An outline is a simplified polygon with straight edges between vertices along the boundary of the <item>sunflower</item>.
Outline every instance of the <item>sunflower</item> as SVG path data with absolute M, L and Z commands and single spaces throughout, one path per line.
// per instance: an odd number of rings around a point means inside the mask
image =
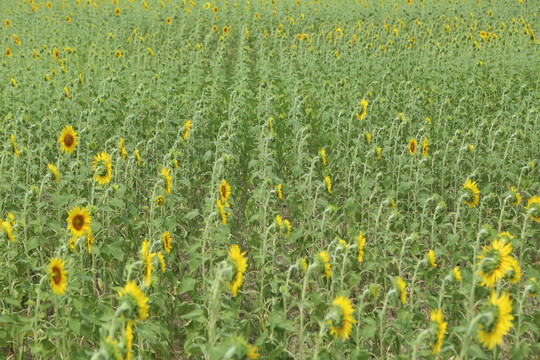
M 538 223 L 540 223 L 540 196 L 535 195 L 528 199 L 528 203 L 526 209 L 532 220 L 533 220 Z
M 463 280 L 461 274 L 459 267 L 460 266 L 455 266 L 452 272 L 453 278 L 456 280 L 454 281 L 461 282 Z
M 173 23 L 172 22 L 172 21 L 170 17 L 167 17 L 166 19 L 166 23 L 169 24 Z
M 189 120 L 187 120 L 184 126 L 184 133 L 183 135 L 184 139 L 187 139 L 189 135 L 189 132 L 192 126 L 192 122 Z
M 515 318 L 511 315 L 512 307 L 512 301 L 507 293 L 503 292 L 498 298 L 496 292 L 492 292 L 491 296 L 487 304 L 485 313 L 479 325 L 478 338 L 484 347 L 488 348 L 490 350 L 494 348 L 497 344 L 502 345 L 502 339 L 504 335 L 508 333 L 512 326 L 512 320 Z
M 329 194 L 332 194 L 332 183 L 330 177 L 331 176 L 327 176 L 326 175 L 325 180 L 327 186 L 327 190 Z
M 7 221 L 2 221 L 2 227 L 8 239 L 12 242 L 16 241 L 15 240 L 13 233 L 12 225 Z
M 465 203 L 469 205 L 469 207 L 474 207 L 478 205 L 479 201 L 479 195 L 478 195 L 480 192 L 477 186 L 477 182 L 473 182 L 469 179 L 467 179 L 463 186 L 467 190 L 468 194 L 468 199 L 465 200 Z
M 141 160 L 140 153 L 138 149 L 137 148 L 134 152 L 134 153 L 136 157 L 138 167 L 139 166 L 141 165 Z
M 165 259 L 162 253 L 160 252 L 157 253 L 160 264 L 161 269 L 162 273 L 164 273 L 166 269 L 166 266 Z
M 117 7 L 114 12 L 114 14 L 118 16 L 119 15 L 120 15 L 122 11 L 121 10 L 119 7 Z
M 223 34 L 226 35 L 228 33 L 229 29 L 227 26 L 224 26 L 223 30 Z
M 358 120 L 363 120 L 365 117 L 367 113 L 368 102 L 367 100 L 363 100 L 357 104 L 362 106 L 362 109 L 360 113 L 356 115 Z
M 317 263 L 321 266 L 326 277 L 326 278 L 330 278 L 332 274 L 331 268 L 331 264 L 329 263 L 330 259 L 327 251 L 324 251 L 320 252 L 317 258 Z
M 248 351 L 247 355 L 246 355 L 248 359 L 258 359 L 260 355 L 259 355 L 258 351 L 258 347 L 250 345 L 248 345 Z
M 362 231 L 359 232 L 358 241 L 358 262 L 362 262 L 364 257 L 364 252 L 365 240 L 366 240 L 364 236 L 363 235 Z
M 512 242 L 507 242 L 501 238 L 502 239 L 492 241 L 491 245 L 484 247 L 482 255 L 477 256 L 480 260 L 479 264 L 480 268 L 480 274 L 482 278 L 480 285 L 490 288 L 499 280 L 505 277 L 507 271 L 512 270 L 512 256 L 510 256 L 512 249 Z
M 403 305 L 405 304 L 407 297 L 406 288 L 407 284 L 406 283 L 401 277 L 397 277 L 396 283 L 398 287 L 400 298 Z
M 320 153 L 320 157 L 323 165 L 327 165 L 326 153 L 325 149 L 321 149 L 319 155 Z
M 5 22 L 6 26 L 9 27 L 11 26 L 11 21 L 8 19 L 6 19 Z
M 283 223 L 284 235 L 287 239 L 289 236 L 291 231 L 291 227 L 290 223 L 288 219 L 286 219 L 282 221 L 284 222 Z
M 413 138 L 411 138 L 409 142 L 408 148 L 411 155 L 414 155 L 416 151 L 417 145 L 417 141 Z
M 10 49 L 8 48 L 6 48 L 5 53 L 8 58 L 12 56 L 12 53 Z
M 423 141 L 422 148 L 422 155 L 423 157 L 427 156 L 428 152 L 428 140 L 426 136 Z
M 445 334 L 448 323 L 444 321 L 443 315 L 441 309 L 437 309 L 430 312 L 430 319 L 433 326 L 435 330 L 436 336 L 436 341 L 430 345 L 433 347 L 433 354 L 435 355 L 439 353 L 441 349 L 442 345 L 442 341 Z
M 131 322 L 128 322 L 125 332 L 126 352 L 125 360 L 130 360 L 132 356 L 132 350 L 133 334 Z
M 124 146 L 124 139 L 121 137 L 119 141 L 119 149 L 123 160 L 125 163 L 126 159 L 127 151 L 125 147 Z
M 58 141 L 61 145 L 61 149 L 63 152 L 71 154 L 74 150 L 75 148 L 78 144 L 78 138 L 72 126 L 68 125 L 63 129 L 59 138 Z
M 231 291 L 235 298 L 239 289 L 243 282 L 243 274 L 247 268 L 247 260 L 244 256 L 246 252 L 241 252 L 239 245 L 232 245 L 228 251 L 228 260 L 232 263 L 233 269 L 231 280 L 228 284 Z
M 128 319 L 135 320 L 145 320 L 148 316 L 148 312 L 149 308 L 148 304 L 149 298 L 145 296 L 144 292 L 140 288 L 134 281 L 131 281 L 126 284 L 124 288 L 118 292 L 120 299 L 121 306 L 124 306 L 123 313 Z
M 219 28 L 215 25 L 214 24 L 212 28 L 213 32 L 216 32 L 218 29 Z
M 115 54 L 117 58 L 121 58 L 122 56 L 122 54 L 120 50 L 117 50 Z
M 164 201 L 164 197 L 160 195 L 156 199 L 156 206 L 158 206 L 159 207 L 163 205 Z
M 371 134 L 368 132 L 365 133 L 365 138 L 368 144 L 372 143 L 371 142 Z
M 327 315 L 328 323 L 331 327 L 330 335 L 335 335 L 336 339 L 340 337 L 345 341 L 349 337 L 352 331 L 352 324 L 357 322 L 352 315 L 354 311 L 351 301 L 345 296 L 337 296 L 333 301 L 331 309 L 329 314 Z
M 226 225 L 227 221 L 231 214 L 224 208 L 229 206 L 228 203 L 221 203 L 223 202 L 219 199 L 217 199 L 216 202 L 218 208 L 220 213 L 223 225 Z
M 170 232 L 166 231 L 162 236 L 163 247 L 166 253 L 169 254 L 172 247 L 171 242 L 172 244 L 172 239 L 170 233 Z
M 209 2 L 205 2 L 203 6 L 204 9 L 207 10 L 210 8 L 211 4 Z
M 432 267 L 436 268 L 437 267 L 435 254 L 433 250 L 429 250 L 428 254 L 428 258 L 430 263 Z
M 381 147 L 377 147 L 376 152 L 377 159 L 381 159 L 382 155 L 382 149 Z
M 95 172 L 95 178 L 99 185 L 103 185 L 107 184 L 111 181 L 112 169 L 112 165 L 110 157 L 104 150 L 101 153 L 94 155 L 94 160 L 92 163 L 92 167 Z
M 281 183 L 279 184 L 278 184 L 276 188 L 278 197 L 279 199 L 283 199 L 282 189 L 283 187 Z
M 513 257 L 512 256 L 510 260 L 511 264 L 511 269 L 507 271 L 506 277 L 511 284 L 515 284 L 519 282 L 521 279 L 522 274 L 521 269 L 517 260 Z
M 164 178 L 166 183 L 165 190 L 166 193 L 171 193 L 172 183 L 172 178 L 170 174 L 170 169 L 163 167 L 161 171 L 161 176 L 162 174 Z
M 86 235 L 87 245 L 88 250 L 89 254 L 92 254 L 92 249 L 91 247 L 95 239 L 92 235 L 92 232 L 89 230 Z
M 67 224 L 68 222 L 68 229 L 73 237 L 81 237 L 90 230 L 91 220 L 91 216 L 87 208 L 88 207 L 80 208 L 77 205 L 68 212 Z
M 152 262 L 153 257 L 157 254 L 153 253 L 149 253 L 149 247 L 150 243 L 147 239 L 143 243 L 142 248 L 144 267 L 144 282 L 146 286 L 149 286 L 151 279 L 151 273 L 154 268 Z
M 66 262 L 59 258 L 52 258 L 50 264 L 50 269 L 49 267 L 51 287 L 54 293 L 58 295 L 62 295 L 66 291 L 67 285 L 67 272 L 64 268 Z
M 517 206 L 521 204 L 522 199 L 521 195 L 517 190 L 515 187 L 511 187 L 511 191 L 513 196 L 514 201 L 512 203 L 513 206 Z

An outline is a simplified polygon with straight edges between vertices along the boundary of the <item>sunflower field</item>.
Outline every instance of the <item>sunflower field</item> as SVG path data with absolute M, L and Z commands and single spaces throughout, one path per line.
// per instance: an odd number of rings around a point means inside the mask
M 539 0 L 84 0 L 0 0 L 0 359 L 540 359 L 540 46 Z

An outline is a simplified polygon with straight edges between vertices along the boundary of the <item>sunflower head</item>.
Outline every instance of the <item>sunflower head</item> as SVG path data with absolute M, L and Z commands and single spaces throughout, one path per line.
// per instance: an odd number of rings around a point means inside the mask
M 431 327 L 433 335 L 432 337 L 433 339 L 431 345 L 433 349 L 433 354 L 435 355 L 439 353 L 442 346 L 442 342 L 448 323 L 444 321 L 443 315 L 441 309 L 438 309 L 431 311 L 430 316 Z
M 363 235 L 362 231 L 359 232 L 358 241 L 358 262 L 362 262 L 364 257 L 364 252 L 365 240 L 366 240 L 364 236 Z
M 432 267 L 436 268 L 437 267 L 435 254 L 433 250 L 429 250 L 427 257 Z
M 464 182 L 463 187 L 465 191 L 465 203 L 469 205 L 469 207 L 475 207 L 478 205 L 479 201 L 479 195 L 477 195 L 481 192 L 479 190 L 476 182 L 473 182 L 469 179 L 467 179 L 465 183 Z
M 148 316 L 149 305 L 148 304 L 149 298 L 145 296 L 145 295 L 138 285 L 134 281 L 130 281 L 125 285 L 123 289 L 119 291 L 120 308 L 118 310 L 122 315 L 129 319 L 134 320 L 145 320 Z
M 162 236 L 163 247 L 166 253 L 169 254 L 172 247 L 171 242 L 172 244 L 172 238 L 170 234 L 170 232 L 166 231 Z
M 515 284 L 519 282 L 521 279 L 522 274 L 521 269 L 517 260 L 513 257 L 511 257 L 510 260 L 510 267 L 511 267 L 507 272 L 506 277 L 511 284 Z
M 405 304 L 407 297 L 406 288 L 407 284 L 406 283 L 401 277 L 397 277 L 396 281 L 396 285 L 400 299 L 403 305 Z
M 423 141 L 422 148 L 422 155 L 423 157 L 427 156 L 428 152 L 428 140 L 426 136 Z
M 517 206 L 521 204 L 522 198 L 520 192 L 519 193 L 515 187 L 511 187 L 512 199 L 513 200 L 512 203 L 513 206 Z
M 481 285 L 488 287 L 493 287 L 497 281 L 501 279 L 506 275 L 507 271 L 512 270 L 512 257 L 510 254 L 512 250 L 512 244 L 502 239 L 492 241 L 490 246 L 485 247 L 483 253 L 477 257 L 480 259 L 479 267 L 480 265 L 480 274 L 482 278 Z
M 167 193 L 171 193 L 172 183 L 172 178 L 170 174 L 170 169 L 163 167 L 161 171 L 161 175 L 162 175 L 165 181 L 165 192 Z
M 239 289 L 243 282 L 243 274 L 247 268 L 247 260 L 244 256 L 246 252 L 241 252 L 239 245 L 232 245 L 228 251 L 228 261 L 232 266 L 232 270 L 231 277 L 228 283 L 231 291 L 235 298 Z
M 259 357 L 258 348 L 251 345 L 243 338 L 240 336 L 235 336 L 229 340 L 227 345 L 228 347 L 226 351 L 227 355 L 230 355 L 229 359 L 258 359 Z
M 330 335 L 335 335 L 336 339 L 340 337 L 346 341 L 352 331 L 352 324 L 356 322 L 353 316 L 354 309 L 351 302 L 347 297 L 343 296 L 337 296 L 333 301 L 332 305 L 326 319 L 331 327 Z
M 457 282 L 461 282 L 463 280 L 461 274 L 461 270 L 460 272 L 459 266 L 455 266 L 452 272 L 452 278 Z
M 90 230 L 91 220 L 91 216 L 89 212 L 87 207 L 81 208 L 76 206 L 68 212 L 68 216 L 67 220 L 68 224 L 68 229 L 73 237 L 81 237 Z
M 417 141 L 413 138 L 411 138 L 409 142 L 409 144 L 408 148 L 411 155 L 414 155 L 416 151 L 417 145 Z
M 326 278 L 330 278 L 332 274 L 330 260 L 329 255 L 327 251 L 321 251 L 316 258 L 316 262 L 318 266 L 322 271 L 325 275 Z
M 92 163 L 92 167 L 95 173 L 95 178 L 99 185 L 104 185 L 108 184 L 111 180 L 112 176 L 112 165 L 110 157 L 104 150 L 94 156 L 94 160 Z
M 491 296 L 484 308 L 483 315 L 480 321 L 478 335 L 479 340 L 485 348 L 492 349 L 498 344 L 502 345 L 502 339 L 504 335 L 508 333 L 512 326 L 512 321 L 514 317 L 511 315 L 512 307 L 512 301 L 507 293 L 503 292 L 498 298 L 496 292 L 492 292 Z
M 49 271 L 50 275 L 50 281 L 53 292 L 58 295 L 62 295 L 66 291 L 67 285 L 67 272 L 64 268 L 66 262 L 59 258 L 53 258 L 50 263 Z
M 219 190 L 222 202 L 226 202 L 229 197 L 230 197 L 231 193 L 231 188 L 229 183 L 224 179 L 222 179 Z
M 540 223 L 540 196 L 535 195 L 528 199 L 528 202 L 526 208 L 525 208 L 533 221 Z
M 359 104 L 358 102 L 358 106 L 362 107 L 361 108 L 359 113 L 357 113 L 357 119 L 359 120 L 363 120 L 367 114 L 368 102 L 367 100 L 362 100 Z
M 67 125 L 62 131 L 60 136 L 58 140 L 61 146 L 61 151 L 70 154 L 72 153 L 78 144 L 78 138 L 76 133 L 71 125 Z
M 163 205 L 164 201 L 164 197 L 160 195 L 156 199 L 156 206 L 158 206 L 159 207 Z

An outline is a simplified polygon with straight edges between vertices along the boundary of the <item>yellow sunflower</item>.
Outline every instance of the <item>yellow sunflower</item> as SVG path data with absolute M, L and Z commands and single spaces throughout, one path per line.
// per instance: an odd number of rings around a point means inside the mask
M 187 139 L 189 135 L 189 132 L 192 126 L 192 122 L 189 120 L 187 120 L 184 126 L 184 133 L 183 135 L 184 139 Z
M 532 220 L 533 220 L 538 223 L 540 223 L 540 196 L 535 195 L 528 199 L 528 203 L 526 209 Z
M 276 188 L 278 197 L 279 199 L 283 199 L 283 197 L 282 190 L 283 186 L 280 182 Z
M 111 180 L 112 170 L 112 165 L 110 157 L 104 150 L 100 153 L 94 155 L 94 160 L 92 163 L 92 167 L 95 172 L 95 178 L 99 185 L 104 185 L 108 184 Z
M 166 266 L 165 259 L 162 253 L 160 252 L 157 253 L 160 264 L 161 269 L 162 273 L 164 273 L 166 269 Z
M 448 323 L 444 321 L 443 315 L 441 309 L 437 309 L 430 312 L 430 319 L 435 329 L 436 337 L 436 341 L 430 345 L 433 347 L 433 354 L 435 355 L 439 353 L 441 349 L 442 345 L 442 341 L 445 334 Z
M 357 114 L 357 119 L 359 120 L 363 120 L 365 117 L 367 113 L 368 101 L 366 100 L 362 100 L 358 105 L 362 106 L 362 108 L 361 112 Z
M 217 199 L 216 202 L 218 208 L 220 213 L 221 218 L 223 225 L 226 225 L 229 218 L 231 214 L 225 209 L 230 205 L 227 203 L 221 203 L 223 202 L 219 199 Z
M 330 176 L 326 176 L 325 179 L 326 184 L 327 186 L 327 190 L 329 194 L 332 194 L 332 184 Z
M 459 266 L 455 266 L 452 272 L 453 278 L 456 280 L 454 281 L 461 282 L 463 280 L 461 274 L 461 270 L 460 272 Z
M 169 24 L 173 23 L 172 22 L 172 21 L 170 17 L 167 17 L 166 19 L 166 23 Z
M 126 159 L 127 151 L 124 145 L 124 140 L 121 136 L 119 143 L 119 149 L 123 160 L 125 163 Z
M 318 261 L 319 266 L 321 266 L 326 277 L 326 278 L 330 278 L 332 274 L 330 260 L 329 256 L 327 251 L 324 251 L 320 252 L 317 258 L 317 263 Z
M 411 155 L 414 155 L 416 151 L 417 145 L 417 141 L 413 138 L 411 138 L 409 142 L 408 148 Z
M 359 232 L 358 241 L 358 262 L 362 262 L 364 257 L 364 252 L 365 240 L 366 240 L 364 236 L 363 235 L 362 231 Z
M 479 201 L 479 195 L 478 195 L 480 192 L 477 186 L 477 182 L 473 182 L 469 179 L 468 178 L 464 184 L 463 183 L 463 188 L 467 189 L 468 195 L 468 199 L 465 200 L 465 203 L 469 205 L 469 207 L 474 207 L 478 205 Z
M 428 254 L 428 258 L 432 267 L 436 268 L 437 267 L 435 254 L 433 250 L 429 250 Z
M 125 307 L 123 315 L 129 319 L 134 320 L 145 320 L 148 316 L 148 312 L 149 308 L 148 304 L 149 298 L 145 296 L 144 292 L 140 288 L 134 281 L 131 281 L 126 284 L 124 288 L 118 292 L 120 299 L 121 306 Z
M 149 253 L 149 247 L 150 243 L 147 239 L 143 243 L 142 248 L 144 267 L 144 282 L 146 286 L 150 286 L 151 277 L 151 273 L 154 268 L 152 262 L 153 257 L 157 254 L 153 253 Z
M 163 205 L 164 201 L 164 197 L 160 195 L 156 199 L 156 206 L 158 206 L 159 207 Z
M 66 262 L 61 260 L 63 259 L 57 258 L 51 259 L 49 271 L 50 273 L 50 280 L 52 289 L 55 294 L 60 295 L 64 294 L 66 290 L 67 286 L 67 272 L 64 268 Z
M 331 310 L 327 317 L 329 319 L 328 323 L 331 327 L 330 335 L 335 335 L 336 339 L 340 337 L 345 341 L 349 337 L 352 331 L 353 323 L 356 323 L 356 321 L 352 315 L 354 311 L 351 301 L 345 296 L 337 296 L 333 301 Z
M 7 237 L 11 242 L 15 242 L 15 238 L 13 234 L 13 232 L 12 225 L 7 221 L 2 221 L 2 227 Z
M 125 355 L 126 360 L 130 360 L 132 356 L 132 350 L 133 334 L 131 322 L 128 322 L 125 333 L 126 350 L 126 357 Z
M 511 315 L 512 309 L 512 301 L 507 293 L 503 292 L 498 298 L 496 292 L 492 292 L 491 296 L 486 307 L 486 312 L 479 325 L 478 338 L 483 346 L 490 350 L 494 348 L 497 344 L 502 345 L 503 336 L 508 333 L 512 326 L 513 315 Z
M 61 151 L 71 154 L 74 150 L 75 148 L 78 144 L 78 138 L 72 126 L 68 125 L 62 131 L 60 136 L 58 140 L 61 146 Z
M 231 188 L 229 183 L 224 179 L 223 178 L 219 189 L 219 190 L 222 202 L 225 203 L 230 196 L 231 194 Z
M 228 260 L 233 264 L 233 270 L 231 280 L 228 285 L 234 297 L 236 297 L 238 290 L 241 286 L 243 282 L 243 274 L 247 268 L 247 260 L 244 256 L 246 252 L 241 252 L 239 245 L 232 245 L 228 251 Z
M 55 182 L 59 182 L 59 172 L 57 168 L 54 164 L 50 163 L 48 163 L 48 167 L 51 172 L 52 172 L 55 177 Z
M 161 174 L 164 178 L 166 183 L 165 190 L 166 193 L 171 193 L 172 183 L 172 178 L 170 174 L 170 169 L 163 167 L 161 171 Z
M 522 274 L 521 269 L 518 262 L 515 258 L 511 257 L 511 269 L 507 271 L 506 277 L 511 284 L 515 284 L 519 282 L 521 278 Z
M 327 165 L 326 153 L 325 149 L 321 149 L 319 155 L 320 153 L 320 157 L 323 165 Z
M 81 237 L 90 230 L 91 220 L 91 216 L 87 208 L 88 207 L 80 208 L 77 205 L 68 212 L 67 224 L 68 222 L 68 229 L 73 237 Z
M 522 198 L 520 193 L 519 193 L 515 187 L 511 187 L 511 190 L 514 200 L 512 203 L 513 206 L 517 206 L 521 204 Z
M 10 58 L 12 55 L 12 53 L 10 49 L 8 48 L 6 48 L 5 53 L 8 58 Z
M 403 305 L 405 304 L 407 297 L 406 288 L 407 284 L 406 283 L 401 277 L 397 277 L 396 283 L 398 287 L 399 293 L 400 298 Z
M 172 244 L 172 238 L 170 234 L 170 232 L 166 231 L 162 236 L 163 247 L 166 253 L 169 254 L 172 247 L 171 242 Z
M 482 278 L 480 285 L 490 288 L 494 286 L 497 281 L 505 277 L 507 271 L 512 270 L 512 257 L 510 254 L 512 250 L 512 244 L 504 239 L 501 239 L 492 241 L 491 245 L 484 247 L 482 255 L 477 256 L 480 260 L 479 264 L 480 268 L 480 274 Z
M 422 148 L 422 155 L 423 157 L 427 156 L 428 152 L 428 140 L 426 136 L 423 141 Z

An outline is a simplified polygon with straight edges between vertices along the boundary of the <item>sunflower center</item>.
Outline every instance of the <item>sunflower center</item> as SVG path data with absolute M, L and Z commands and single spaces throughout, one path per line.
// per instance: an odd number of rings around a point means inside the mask
M 73 218 L 73 227 L 78 231 L 82 230 L 82 229 L 84 225 L 84 216 L 83 216 L 79 214 Z
M 410 152 L 414 153 L 416 148 L 416 145 L 413 143 L 411 143 L 410 146 Z
M 70 147 L 74 142 L 74 137 L 70 134 L 66 134 L 64 137 L 64 144 L 68 147 Z
M 497 326 L 498 320 L 499 311 L 498 306 L 491 304 L 490 303 L 485 310 L 485 315 L 480 321 L 481 325 L 482 323 L 483 328 L 486 332 L 490 333 L 495 330 L 496 326 Z
M 61 272 L 59 268 L 55 266 L 52 270 L 52 278 L 54 282 L 56 285 L 60 284 L 61 279 L 62 277 Z
M 220 187 L 221 197 L 225 199 L 227 194 L 227 190 L 225 185 L 223 185 Z

